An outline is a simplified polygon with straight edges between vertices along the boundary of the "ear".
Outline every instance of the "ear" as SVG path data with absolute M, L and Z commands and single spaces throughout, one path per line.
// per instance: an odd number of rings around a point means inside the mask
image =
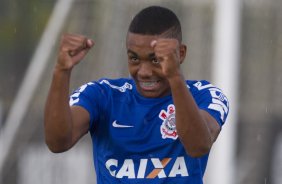
M 180 64 L 182 64 L 183 63 L 186 56 L 187 50 L 187 46 L 183 44 L 180 45 L 180 51 L 179 49 L 180 53 Z

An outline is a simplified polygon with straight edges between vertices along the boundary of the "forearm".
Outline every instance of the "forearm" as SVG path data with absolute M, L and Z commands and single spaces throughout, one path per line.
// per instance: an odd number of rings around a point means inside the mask
M 70 71 L 64 70 L 55 69 L 53 73 L 53 77 L 50 89 L 46 103 L 44 119 L 45 133 L 46 142 L 51 151 L 56 152 L 61 152 L 67 150 L 71 146 L 72 138 L 72 120 L 71 111 L 69 105 L 69 91 Z
M 176 126 L 178 135 L 188 154 L 195 157 L 201 156 L 207 153 L 210 149 L 212 145 L 212 141 L 211 134 L 206 122 L 192 96 L 187 88 L 186 83 L 182 76 L 180 75 L 169 80 L 170 85 L 172 93 L 174 103 L 176 110 Z

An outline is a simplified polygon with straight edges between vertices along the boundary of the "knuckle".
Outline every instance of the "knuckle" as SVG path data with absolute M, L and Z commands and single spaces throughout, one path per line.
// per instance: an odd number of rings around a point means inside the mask
M 61 51 L 66 52 L 68 52 L 70 49 L 64 45 L 62 45 L 61 50 Z

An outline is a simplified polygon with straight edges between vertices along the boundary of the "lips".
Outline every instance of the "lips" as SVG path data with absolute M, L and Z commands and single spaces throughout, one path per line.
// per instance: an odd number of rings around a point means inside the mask
M 148 91 L 157 90 L 159 87 L 159 81 L 155 80 L 156 81 L 139 81 L 139 84 L 142 90 L 150 90 Z

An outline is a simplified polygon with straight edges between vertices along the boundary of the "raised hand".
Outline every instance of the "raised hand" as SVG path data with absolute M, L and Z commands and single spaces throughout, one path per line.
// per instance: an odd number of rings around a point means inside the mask
M 61 39 L 60 44 L 58 58 L 56 68 L 58 68 L 64 70 L 70 70 L 84 58 L 87 53 L 92 47 L 95 43 L 90 39 L 82 35 L 68 34 L 64 34 Z
M 154 40 L 151 42 L 151 46 L 153 47 L 155 55 L 162 69 L 162 75 L 166 77 L 168 79 L 181 75 L 180 66 L 183 60 L 181 54 L 180 49 L 181 51 L 180 45 L 178 40 L 174 39 L 162 38 L 158 38 L 160 39 Z

